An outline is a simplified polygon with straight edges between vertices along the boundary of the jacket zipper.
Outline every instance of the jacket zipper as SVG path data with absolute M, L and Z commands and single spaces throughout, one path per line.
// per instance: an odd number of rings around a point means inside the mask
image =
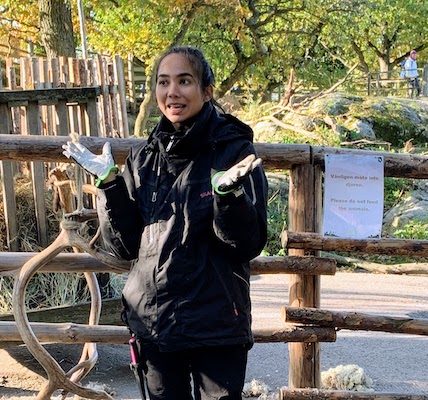
M 174 142 L 175 135 L 172 135 L 168 144 L 165 150 L 167 152 L 169 152 Z
M 155 189 L 152 194 L 151 201 L 152 203 L 150 220 L 149 231 L 149 243 L 152 243 L 154 239 L 154 226 L 153 228 L 155 217 L 155 210 L 157 198 L 157 194 L 159 189 L 160 178 L 161 172 L 160 161 L 158 160 L 157 172 L 156 177 L 156 182 Z

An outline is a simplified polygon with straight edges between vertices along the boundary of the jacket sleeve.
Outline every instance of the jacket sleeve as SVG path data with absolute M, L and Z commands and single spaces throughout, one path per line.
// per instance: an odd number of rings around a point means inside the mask
M 124 172 L 118 175 L 115 181 L 106 184 L 97 189 L 97 208 L 102 238 L 107 251 L 118 257 L 128 260 L 132 260 L 138 256 L 138 252 L 143 224 L 141 216 L 138 209 L 137 201 L 132 192 L 133 185 L 129 159 L 128 157 Z
M 241 262 L 248 261 L 259 255 L 266 243 L 267 237 L 267 181 L 262 167 L 260 165 L 251 173 L 249 177 L 244 183 L 244 194 L 238 197 L 233 194 L 221 195 L 214 193 L 214 231 L 218 239 L 229 248 L 229 249 Z M 236 161 L 236 163 L 255 150 L 251 147 L 246 152 L 247 154 L 241 155 Z

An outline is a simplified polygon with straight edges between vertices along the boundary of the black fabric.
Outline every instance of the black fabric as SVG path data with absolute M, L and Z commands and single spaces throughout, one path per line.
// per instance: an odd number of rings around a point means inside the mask
M 152 133 L 147 146 L 137 145 L 131 149 L 123 172 L 112 185 L 99 189 L 97 206 L 103 238 L 107 249 L 114 254 L 129 259 L 135 259 L 123 292 L 124 303 L 130 329 L 145 340 L 156 344 L 161 351 L 173 351 L 210 346 L 252 344 L 249 286 L 249 260 L 258 255 L 266 242 L 267 230 L 266 204 L 267 200 L 267 182 L 262 168 L 256 168 L 244 184 L 245 195 L 237 198 L 226 196 L 222 198 L 212 192 L 211 178 L 217 171 L 225 170 L 255 151 L 252 142 L 252 132 L 250 128 L 232 116 L 220 114 L 207 102 L 199 115 L 177 132 L 164 117 Z
M 248 347 L 243 345 L 209 347 L 201 349 L 191 349 L 168 353 L 160 352 L 156 345 L 143 343 L 141 346 L 147 370 L 146 376 L 151 400 L 210 400 L 219 399 L 242 400 L 242 390 L 244 386 Z M 193 397 L 190 378 L 191 376 L 193 380 Z

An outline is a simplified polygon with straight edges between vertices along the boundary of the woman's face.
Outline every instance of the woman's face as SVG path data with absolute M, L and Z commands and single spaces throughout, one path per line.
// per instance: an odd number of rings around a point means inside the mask
M 187 58 L 182 54 L 174 53 L 166 56 L 159 65 L 156 86 L 156 97 L 159 108 L 163 114 L 173 125 L 177 129 L 181 126 L 183 122 L 198 114 L 202 108 L 204 103 L 208 101 L 212 98 L 212 85 L 204 90 L 201 86 L 199 79 L 196 74 Z

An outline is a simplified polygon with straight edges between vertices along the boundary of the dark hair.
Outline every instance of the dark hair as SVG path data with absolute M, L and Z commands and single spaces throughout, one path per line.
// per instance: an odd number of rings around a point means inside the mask
M 174 46 L 169 49 L 164 53 L 160 57 L 157 61 L 155 69 L 156 79 L 156 83 L 159 70 L 159 67 L 163 59 L 167 56 L 171 54 L 183 54 L 189 61 L 197 75 L 196 77 L 201 85 L 203 89 L 215 84 L 215 79 L 213 71 L 205 57 L 202 51 L 194 47 L 188 46 Z M 224 114 L 225 112 L 221 105 L 213 98 L 211 98 L 210 101 L 220 112 Z
M 176 46 L 169 49 L 164 53 L 160 57 L 157 62 L 155 71 L 156 75 L 156 81 L 158 76 L 159 67 L 163 59 L 167 56 L 171 54 L 183 54 L 188 60 L 196 73 L 197 77 L 196 77 L 201 84 L 204 89 L 210 85 L 214 85 L 215 81 L 214 74 L 209 64 L 201 50 L 190 46 Z

